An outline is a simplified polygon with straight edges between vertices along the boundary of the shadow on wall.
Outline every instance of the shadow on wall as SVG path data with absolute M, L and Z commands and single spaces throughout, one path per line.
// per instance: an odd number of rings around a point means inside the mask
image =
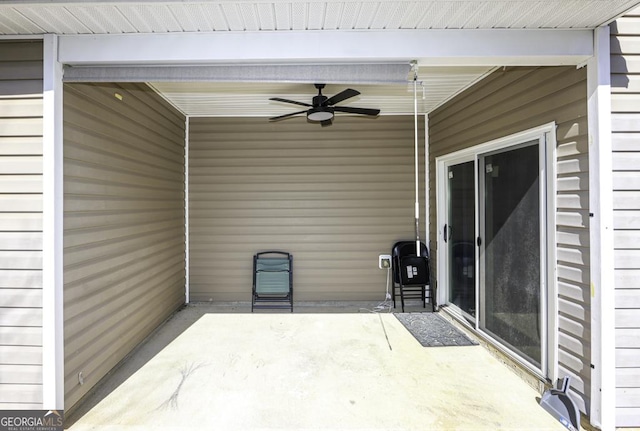
M 3 85 L 0 81 L 0 97 L 5 96 L 13 97 L 18 96 L 27 98 L 42 97 L 43 91 L 43 86 L 42 81 L 37 81 L 25 80 L 23 81 L 11 81 L 11 85 Z
M 19 96 L 28 97 L 32 96 L 41 97 L 43 92 L 43 82 L 42 41 L 18 41 L 9 40 L 5 41 L 0 41 L 0 62 L 5 61 L 3 65 L 4 73 L 0 75 L 0 96 Z
M 630 83 L 628 76 L 629 69 L 624 55 L 622 55 L 622 49 L 619 38 L 615 35 L 619 34 L 618 22 L 613 22 L 610 26 L 610 31 L 612 36 L 610 39 L 610 56 L 611 78 L 611 85 L 612 89 L 617 88 L 628 88 Z

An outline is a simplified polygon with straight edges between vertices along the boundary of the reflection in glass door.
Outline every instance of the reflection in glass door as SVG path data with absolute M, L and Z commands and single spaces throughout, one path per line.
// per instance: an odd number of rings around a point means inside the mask
M 447 207 L 447 223 L 445 227 L 444 238 L 447 246 L 449 301 L 471 316 L 476 316 L 475 273 L 475 183 L 474 175 L 475 162 L 471 161 L 449 165 L 447 169 L 447 194 L 448 198 Z
M 537 140 L 521 146 L 479 156 L 480 180 L 480 235 L 482 239 L 480 269 L 480 327 L 494 337 L 529 359 L 534 364 L 541 366 L 541 245 L 539 144 Z

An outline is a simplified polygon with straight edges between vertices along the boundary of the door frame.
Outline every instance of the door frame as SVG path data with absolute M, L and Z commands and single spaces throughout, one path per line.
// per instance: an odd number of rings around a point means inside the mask
M 447 189 L 446 172 L 448 166 L 455 163 L 473 160 L 477 177 L 479 156 L 483 154 L 538 139 L 540 140 L 540 190 L 543 197 L 540 211 L 541 229 L 544 233 L 545 239 L 541 269 L 541 297 L 546 298 L 542 321 L 546 342 L 542 346 L 542 367 L 538 368 L 509 348 L 505 346 L 480 329 L 479 308 L 474 320 L 470 320 L 468 315 L 453 307 L 444 307 L 445 311 L 457 320 L 474 331 L 479 336 L 540 378 L 556 381 L 558 377 L 558 309 L 557 286 L 557 241 L 556 216 L 557 210 L 556 123 L 552 122 L 540 126 L 440 156 L 435 158 L 436 171 L 437 263 L 438 303 L 447 304 L 449 287 L 447 277 L 447 251 L 443 236 L 443 227 L 446 222 L 446 193 Z M 479 231 L 479 192 L 477 181 L 474 187 L 476 208 L 475 223 L 476 238 Z M 476 301 L 480 300 L 478 291 L 479 277 L 479 261 L 482 257 L 476 252 L 475 270 L 476 274 Z

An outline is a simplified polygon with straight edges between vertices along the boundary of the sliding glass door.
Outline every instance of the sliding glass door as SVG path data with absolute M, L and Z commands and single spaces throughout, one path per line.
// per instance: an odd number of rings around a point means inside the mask
M 516 148 L 511 148 L 479 156 L 480 177 L 480 245 L 480 296 L 481 300 L 480 327 L 504 344 L 515 350 L 537 366 L 541 365 L 541 245 L 539 144 L 535 141 Z
M 484 335 L 534 369 L 547 371 L 547 342 L 546 251 L 547 209 L 545 133 L 537 132 L 533 136 L 510 139 L 469 149 L 438 159 L 438 196 L 439 238 L 438 243 L 439 281 L 447 297 L 439 298 Z
M 449 301 L 465 313 L 471 316 L 476 316 L 475 267 L 475 197 L 474 179 L 475 175 L 475 162 L 472 160 L 459 163 L 455 162 L 447 166 L 447 189 L 448 193 L 447 206 L 447 222 L 445 226 L 444 239 L 447 247 L 448 277 L 448 288 Z

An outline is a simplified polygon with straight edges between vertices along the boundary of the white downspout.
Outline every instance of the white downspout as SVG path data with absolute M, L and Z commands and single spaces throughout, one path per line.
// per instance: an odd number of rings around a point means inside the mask
M 42 181 L 43 189 L 43 223 L 42 298 L 43 302 L 42 313 L 42 365 L 42 391 L 43 397 L 42 408 L 46 410 L 64 410 L 64 368 L 63 269 L 63 220 L 64 214 L 63 161 L 63 101 L 62 66 L 58 61 L 58 35 L 44 35 L 43 48 L 43 175 Z
M 185 221 L 184 219 L 185 227 L 185 303 L 189 305 L 190 301 L 190 242 L 189 237 L 190 233 L 189 212 L 189 132 L 190 118 L 187 114 L 185 117 L 185 141 L 184 166 L 185 176 L 184 180 L 185 200 L 184 204 L 185 206 Z
M 424 115 L 424 131 L 425 135 L 424 139 L 425 153 L 425 241 L 428 249 L 429 249 L 430 237 L 429 221 L 430 213 L 430 187 L 429 183 L 430 175 L 430 162 L 429 139 L 429 120 L 428 115 Z M 432 252 L 429 250 L 429 254 Z
M 590 422 L 603 430 L 615 430 L 616 391 L 615 358 L 615 287 L 613 227 L 613 205 L 611 105 L 610 46 L 610 30 L 607 26 L 598 28 L 594 32 L 594 55 L 587 64 L 589 160 L 590 266 L 591 286 L 591 367 Z
M 414 158 L 415 194 L 415 227 L 416 249 L 416 256 L 421 256 L 420 238 L 419 229 L 420 225 L 419 223 L 420 219 L 419 194 L 419 150 L 418 127 L 418 113 L 417 90 L 417 79 L 418 75 L 417 68 L 417 63 L 413 62 L 413 66 L 414 78 L 413 82 L 414 102 Z

